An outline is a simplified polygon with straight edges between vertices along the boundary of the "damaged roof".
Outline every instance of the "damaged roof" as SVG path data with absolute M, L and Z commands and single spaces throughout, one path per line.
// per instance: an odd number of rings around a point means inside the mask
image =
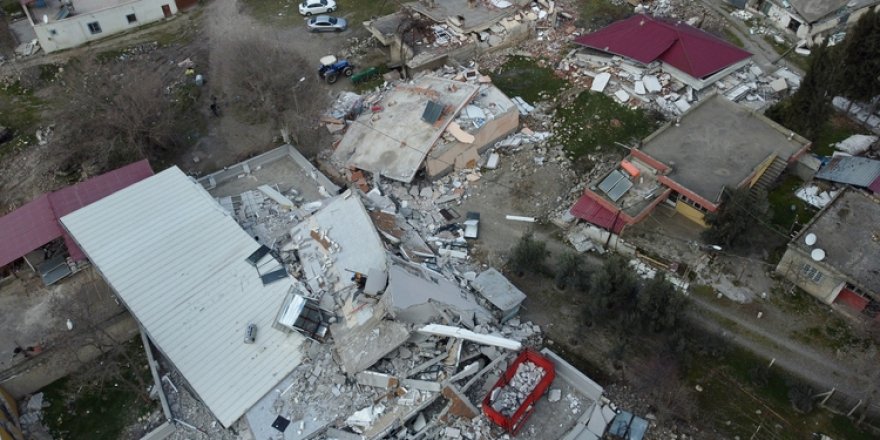
M 63 235 L 70 256 L 77 261 L 85 258 L 81 250 L 59 225 L 58 218 L 90 204 L 134 183 L 154 174 L 147 160 L 142 160 L 53 192 L 45 194 L 16 210 L 0 218 L 0 254 L 0 268 Z
M 880 161 L 862 157 L 850 156 L 839 156 L 833 158 L 824 166 L 819 170 L 815 177 L 820 179 L 862 187 L 869 187 L 878 179 L 880 179 Z
M 796 246 L 808 256 L 814 249 L 822 249 L 826 254 L 821 262 L 847 275 L 852 283 L 871 292 L 880 292 L 880 267 L 877 263 L 880 259 L 880 200 L 864 191 L 851 188 L 847 188 L 833 201 L 805 228 L 792 241 L 789 246 Z M 817 240 L 813 247 L 806 245 L 803 237 L 810 233 L 815 234 Z
M 752 54 L 708 33 L 681 22 L 672 22 L 642 14 L 637 14 L 627 19 L 616 22 L 595 32 L 578 37 L 574 41 L 583 46 L 633 59 L 644 64 L 648 64 L 655 61 L 662 61 L 696 78 L 705 78 L 734 64 L 749 58 Z
M 383 99 L 374 105 L 375 111 L 362 113 L 350 126 L 333 154 L 334 159 L 348 166 L 379 174 L 390 179 L 409 183 L 420 168 L 427 154 L 440 138 L 446 128 L 464 106 L 473 99 L 479 89 L 478 85 L 431 76 L 422 76 L 409 83 L 397 85 L 386 93 Z M 428 104 L 433 101 L 441 105 L 444 109 L 435 123 L 429 123 L 421 118 Z
M 294 281 L 288 276 L 264 286 L 257 268 L 246 259 L 260 247 L 216 202 L 202 187 L 174 166 L 62 218 L 63 224 L 159 349 L 181 373 L 192 388 L 223 426 L 228 427 L 300 363 L 303 336 L 274 329 L 272 323 Z M 255 324 L 258 330 L 255 343 L 246 345 L 243 341 L 247 324 Z

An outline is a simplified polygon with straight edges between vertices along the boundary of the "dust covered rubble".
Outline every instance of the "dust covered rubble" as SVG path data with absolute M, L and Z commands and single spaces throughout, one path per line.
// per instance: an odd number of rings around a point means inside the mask
M 512 416 L 522 405 L 525 400 L 532 392 L 546 373 L 544 369 L 529 361 L 527 361 L 519 364 L 515 373 L 509 382 L 502 387 L 493 389 L 489 400 L 492 408 L 507 417 Z

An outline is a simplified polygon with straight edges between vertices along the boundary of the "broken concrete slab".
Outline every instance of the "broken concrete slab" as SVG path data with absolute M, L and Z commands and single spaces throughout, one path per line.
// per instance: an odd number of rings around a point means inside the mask
M 642 77 L 642 81 L 647 92 L 652 93 L 658 93 L 662 91 L 662 87 L 659 80 L 656 76 L 652 75 L 646 75 Z
M 491 268 L 479 274 L 471 284 L 474 289 L 500 311 L 501 315 L 501 321 L 503 322 L 510 318 L 518 312 L 521 304 L 526 299 L 526 295 L 512 284 L 507 278 L 496 269 Z
M 630 100 L 630 96 L 626 91 L 622 90 L 617 90 L 614 94 L 617 99 L 622 103 L 626 103 Z
M 446 128 L 447 133 L 451 134 L 454 138 L 460 142 L 468 144 L 473 144 L 475 139 L 474 135 L 466 132 L 461 128 L 457 122 L 451 122 Z
M 448 413 L 454 416 L 461 417 L 468 419 L 472 419 L 480 415 L 479 410 L 471 402 L 458 388 L 453 385 L 449 385 L 444 387 L 441 393 L 444 397 L 450 401 L 451 406 Z
M 396 388 L 399 384 L 399 380 L 395 377 L 388 374 L 371 371 L 363 371 L 356 374 L 356 379 L 358 383 L 362 385 L 387 389 L 391 389 Z
M 593 82 L 590 88 L 591 91 L 599 92 L 603 92 L 609 82 L 611 78 L 611 74 L 606 72 L 602 72 L 597 75 L 593 80 Z
M 646 89 L 643 81 L 635 81 L 634 85 L 634 89 L 635 93 L 639 95 L 643 95 L 646 93 Z
M 491 345 L 511 350 L 519 350 L 523 345 L 519 342 L 498 336 L 479 334 L 473 332 L 469 330 L 458 327 L 436 324 L 430 324 L 418 329 L 417 332 L 424 334 L 450 337 L 463 339 L 487 345 Z
M 421 76 L 409 84 L 400 84 L 387 91 L 380 102 L 375 103 L 384 109 L 380 114 L 362 114 L 349 128 L 333 155 L 333 159 L 348 166 L 380 174 L 390 179 L 405 182 L 410 182 L 433 146 L 437 143 L 448 124 L 452 122 L 461 109 L 471 101 L 479 90 L 479 85 L 430 76 Z M 421 117 L 430 101 L 452 111 L 442 113 L 436 123 L 428 124 Z
M 366 324 L 344 332 L 343 325 L 335 325 L 330 329 L 336 341 L 335 349 L 341 363 L 342 370 L 347 373 L 352 374 L 365 370 L 374 364 L 380 359 L 404 343 L 410 335 L 410 331 L 406 325 L 392 321 L 383 320 L 370 324 Z

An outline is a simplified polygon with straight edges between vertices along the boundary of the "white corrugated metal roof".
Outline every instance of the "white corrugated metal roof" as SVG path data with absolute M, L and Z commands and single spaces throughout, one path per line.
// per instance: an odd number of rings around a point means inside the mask
M 194 390 L 222 424 L 228 427 L 300 363 L 302 336 L 297 333 L 286 333 L 270 327 L 293 281 L 285 279 L 264 286 L 255 268 L 244 260 L 260 246 L 201 187 L 175 166 L 64 217 L 60 220 L 147 332 L 151 339 L 184 376 Z M 243 344 L 245 329 L 250 322 L 258 326 L 255 344 Z

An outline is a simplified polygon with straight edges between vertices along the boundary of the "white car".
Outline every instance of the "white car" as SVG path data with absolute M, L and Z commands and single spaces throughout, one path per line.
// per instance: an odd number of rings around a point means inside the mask
M 299 4 L 299 11 L 301 15 L 310 16 L 314 14 L 333 13 L 337 8 L 335 0 L 306 0 Z

